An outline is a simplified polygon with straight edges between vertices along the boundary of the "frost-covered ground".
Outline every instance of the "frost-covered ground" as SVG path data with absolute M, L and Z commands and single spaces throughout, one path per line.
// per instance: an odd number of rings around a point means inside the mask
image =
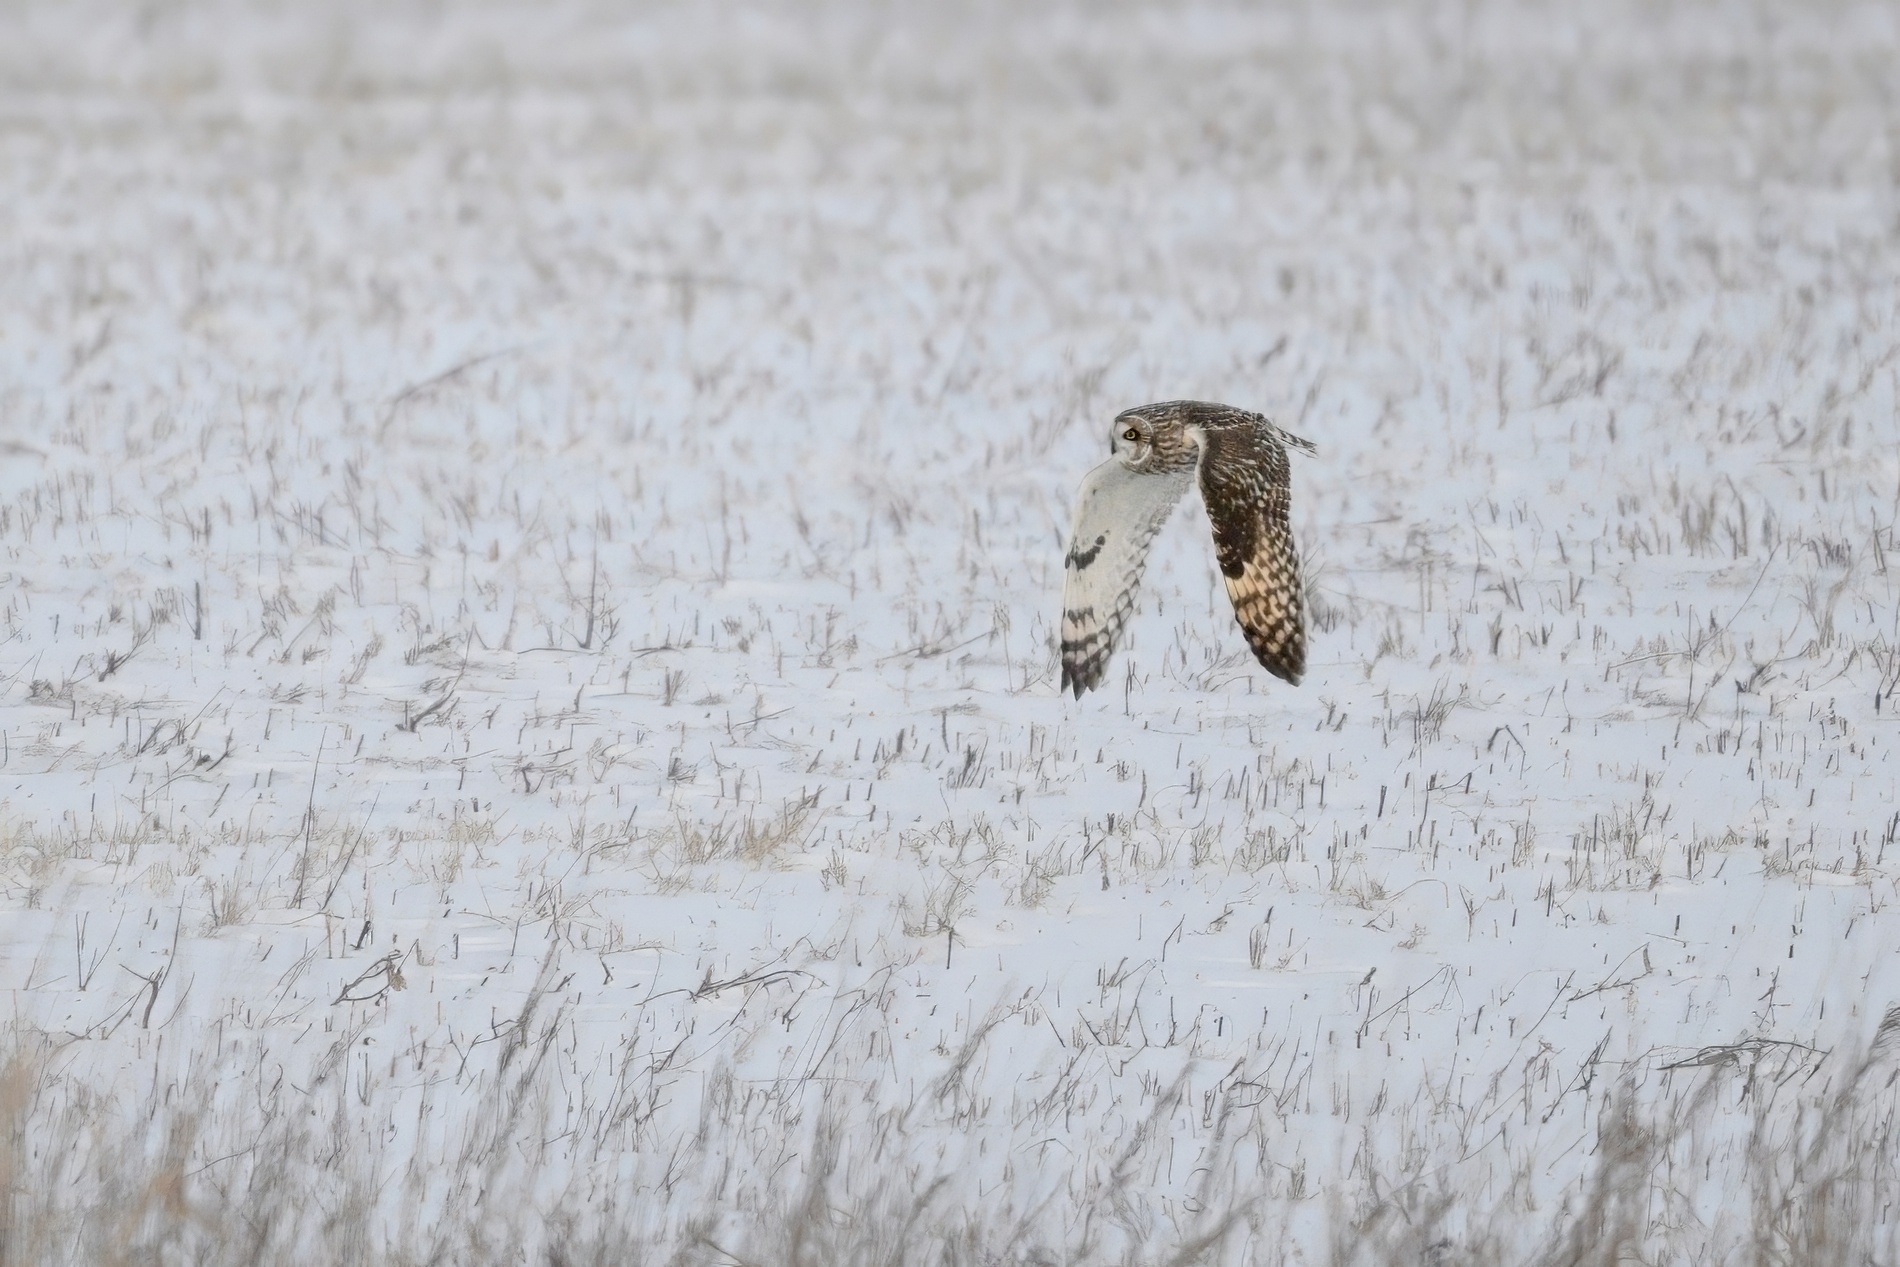
M 1324 1262 L 1897 1260 L 1890 1008 L 1900 1001 L 1900 536 L 1900 113 L 1891 7 L 1575 6 L 771 7 L 231 5 L 13 7 L 0 26 L 0 936 L 11 1073 L 0 1081 L 0 1261 Z M 1051 641 L 1069 499 L 1120 407 L 1184 395 L 1259 407 L 1322 447 L 1293 474 L 1317 617 L 1307 684 L 1286 689 L 1251 664 L 1220 589 L 1198 504 L 1166 529 L 1113 686 L 1078 703 L 1057 694 Z

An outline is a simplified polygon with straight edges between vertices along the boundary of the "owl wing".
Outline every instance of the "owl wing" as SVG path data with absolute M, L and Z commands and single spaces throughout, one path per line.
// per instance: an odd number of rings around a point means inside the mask
M 1212 527 L 1219 566 L 1238 621 L 1258 662 L 1275 676 L 1297 686 L 1306 667 L 1302 575 L 1289 523 L 1290 481 L 1286 441 L 1314 453 L 1312 443 L 1282 431 L 1262 418 L 1235 425 L 1207 427 L 1203 433 L 1198 482 Z
M 1100 685 L 1107 662 L 1132 612 L 1152 540 L 1193 479 L 1190 467 L 1163 474 L 1134 474 L 1115 458 L 1089 472 L 1079 490 L 1065 565 L 1060 634 L 1061 685 L 1078 696 Z

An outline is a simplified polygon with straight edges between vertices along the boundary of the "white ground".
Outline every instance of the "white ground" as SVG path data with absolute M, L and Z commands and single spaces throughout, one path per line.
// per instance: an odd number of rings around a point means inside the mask
M 1566 1226 L 1617 1092 L 1654 1105 L 1701 1090 L 1746 1119 L 1749 1062 L 1781 1044 L 1863 1048 L 1900 992 L 1899 539 L 1900 205 L 1893 10 L 1723 6 L 1574 14 L 1495 5 L 1417 9 L 758 10 L 230 5 L 13 9 L 0 50 L 0 974 L 14 1040 L 39 1054 L 30 1130 L 103 1124 L 34 1164 L 79 1207 L 99 1150 L 163 1152 L 160 1106 L 204 1107 L 186 1202 L 242 1205 L 262 1137 L 308 1122 L 305 1221 L 358 1198 L 370 1248 L 537 1244 L 611 1222 L 653 1247 L 738 1246 L 801 1221 L 917 1245 L 957 1227 L 995 1259 L 1163 1259 L 1182 1247 L 1235 1263 L 1348 1255 L 1365 1211 L 1455 1194 L 1425 1230 L 1458 1246 L 1501 1218 L 1526 1245 Z M 1051 638 L 1068 501 L 1119 407 L 1184 395 L 1259 407 L 1322 448 L 1295 466 L 1295 516 L 1320 606 L 1306 685 L 1286 689 L 1251 664 L 1221 593 L 1198 503 L 1169 525 L 1111 687 L 1078 703 L 1057 694 Z M 1643 1215 L 1653 1243 L 1719 1257 L 1734 1184 L 1718 1148 Z M 1703 1047 L 1765 1039 L 1728 1063 L 1664 1071 Z

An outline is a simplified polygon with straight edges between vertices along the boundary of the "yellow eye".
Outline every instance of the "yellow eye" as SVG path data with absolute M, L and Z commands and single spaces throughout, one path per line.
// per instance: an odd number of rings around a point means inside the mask
M 1123 432 L 1123 438 L 1128 441 L 1133 442 L 1138 441 L 1140 437 L 1140 432 L 1136 429 L 1131 427 Z

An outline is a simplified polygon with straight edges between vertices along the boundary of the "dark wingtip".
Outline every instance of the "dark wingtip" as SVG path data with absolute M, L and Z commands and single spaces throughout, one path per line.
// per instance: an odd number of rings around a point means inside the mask
M 1086 690 L 1091 689 L 1098 684 L 1099 679 L 1091 680 L 1086 677 L 1083 667 L 1064 662 L 1062 666 L 1061 679 L 1061 690 L 1072 691 L 1074 698 L 1079 700 Z
M 1273 676 L 1293 686 L 1299 686 L 1304 676 L 1305 664 L 1304 646 L 1297 648 L 1292 655 L 1287 654 L 1289 648 L 1274 648 L 1263 645 L 1250 637 L 1249 644 L 1257 662 Z

